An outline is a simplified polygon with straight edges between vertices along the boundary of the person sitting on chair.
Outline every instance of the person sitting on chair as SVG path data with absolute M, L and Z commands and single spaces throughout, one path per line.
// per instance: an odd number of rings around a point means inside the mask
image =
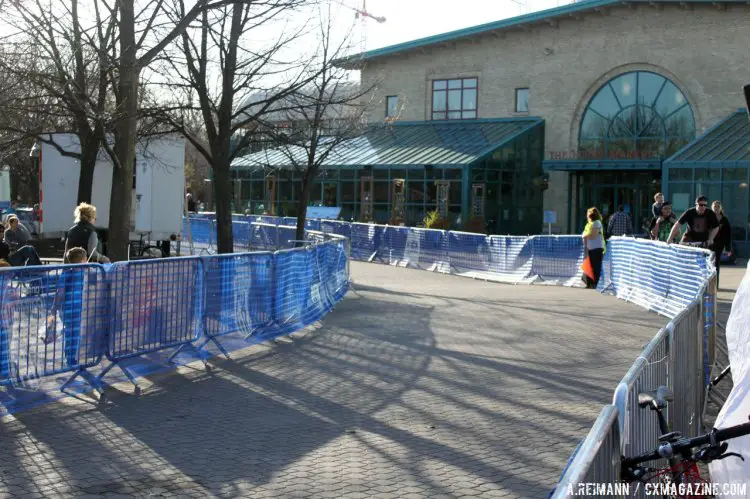
M 38 265 L 43 265 L 36 250 L 33 246 L 23 244 L 22 226 L 16 217 L 12 215 L 9 219 L 8 224 L 9 228 L 7 230 L 4 226 L 0 224 L 0 236 L 3 240 L 0 243 L 0 259 L 4 259 L 13 266 Z

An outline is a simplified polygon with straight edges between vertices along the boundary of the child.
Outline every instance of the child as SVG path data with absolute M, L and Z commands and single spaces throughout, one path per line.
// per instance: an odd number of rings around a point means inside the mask
M 71 268 L 63 270 L 58 279 L 57 290 L 47 321 L 46 334 L 42 335 L 42 340 L 46 345 L 55 341 L 57 325 L 57 313 L 61 316 L 64 339 L 64 352 L 68 366 L 73 366 L 86 361 L 87 353 L 80 351 L 82 336 L 85 336 L 82 325 L 86 311 L 84 304 L 85 295 L 89 295 L 86 291 L 91 282 L 87 279 L 90 269 L 86 268 Z M 72 265 L 83 264 L 87 263 L 87 253 L 82 247 L 73 247 L 66 253 L 65 258 Z M 80 352 L 85 358 L 79 361 Z
M 81 247 L 76 247 L 69 249 L 65 256 L 65 260 L 71 264 L 82 264 L 87 263 L 87 254 L 85 249 Z

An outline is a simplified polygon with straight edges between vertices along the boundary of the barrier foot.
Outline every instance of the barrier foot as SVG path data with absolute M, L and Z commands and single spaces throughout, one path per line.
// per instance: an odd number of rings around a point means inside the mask
M 201 349 L 206 343 L 197 348 L 191 343 L 185 343 L 176 349 L 168 358 L 168 362 L 174 363 L 173 359 L 181 352 L 186 348 L 189 348 L 194 355 L 203 363 L 205 368 L 208 369 L 209 367 L 206 361 L 202 358 L 201 353 Z M 219 344 L 220 349 L 224 352 L 224 350 Z
M 195 349 L 199 352 L 202 351 L 205 346 L 211 341 L 220 351 L 226 358 L 226 359 L 230 359 L 229 353 L 214 336 L 210 336 L 199 346 Z
M 98 383 L 103 384 L 102 381 L 104 377 L 113 367 L 118 367 L 120 370 L 133 385 L 137 393 L 140 389 L 133 375 L 126 368 L 119 364 L 119 362 L 114 361 L 109 364 L 98 376 L 96 379 Z
M 71 383 L 79 376 L 93 389 L 99 393 L 100 398 L 104 397 L 104 388 L 101 383 L 99 378 L 94 376 L 85 369 L 78 369 L 66 380 L 60 388 L 60 391 L 68 395 L 76 395 L 67 391 L 66 391 Z
M 349 289 L 357 296 L 361 298 L 364 296 L 360 293 L 359 293 L 354 284 L 354 283 L 353 279 L 350 279 L 348 285 Z

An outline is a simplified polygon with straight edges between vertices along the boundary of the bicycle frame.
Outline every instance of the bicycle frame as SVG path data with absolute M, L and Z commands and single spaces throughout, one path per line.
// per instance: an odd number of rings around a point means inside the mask
M 682 461 L 673 466 L 654 469 L 655 473 L 649 477 L 646 481 L 650 482 L 657 478 L 668 477 L 678 486 L 681 484 L 687 485 L 710 484 L 710 482 L 701 477 L 698 465 L 692 461 Z M 709 497 L 702 494 L 692 495 L 680 495 L 675 496 L 679 499 L 695 499 L 697 498 L 706 499 Z M 673 480 L 678 476 L 680 480 Z

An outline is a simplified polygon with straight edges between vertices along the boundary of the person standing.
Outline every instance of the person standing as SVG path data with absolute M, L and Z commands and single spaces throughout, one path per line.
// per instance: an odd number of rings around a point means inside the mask
M 664 242 L 666 242 L 671 232 L 672 228 L 677 221 L 676 217 L 672 210 L 672 206 L 670 202 L 663 202 L 661 205 L 661 211 L 659 216 L 652 219 L 649 229 L 650 234 L 652 239 Z
M 731 226 L 728 219 L 724 214 L 723 207 L 720 201 L 716 200 L 712 203 L 712 211 L 716 214 L 719 225 L 719 229 L 715 238 L 713 249 L 715 257 L 715 265 L 717 272 L 717 287 L 718 289 L 719 273 L 721 258 L 724 250 L 731 251 Z
M 607 232 L 609 236 L 617 236 L 632 235 L 633 231 L 630 217 L 624 210 L 624 206 L 619 204 L 618 209 L 619 210 L 610 217 L 607 228 Z
M 584 254 L 589 258 L 593 271 L 594 279 L 584 275 L 587 289 L 596 289 L 601 275 L 603 257 L 606 250 L 605 242 L 603 232 L 603 226 L 601 222 L 601 215 L 596 207 L 592 207 L 587 210 L 587 223 L 582 236 L 584 243 Z
M 67 255 L 70 249 L 77 247 L 85 248 L 89 262 L 110 263 L 110 259 L 98 252 L 98 236 L 94 224 L 96 220 L 96 207 L 87 203 L 82 203 L 74 209 L 74 217 L 75 225 L 71 227 L 68 231 L 65 243 L 65 255 Z

